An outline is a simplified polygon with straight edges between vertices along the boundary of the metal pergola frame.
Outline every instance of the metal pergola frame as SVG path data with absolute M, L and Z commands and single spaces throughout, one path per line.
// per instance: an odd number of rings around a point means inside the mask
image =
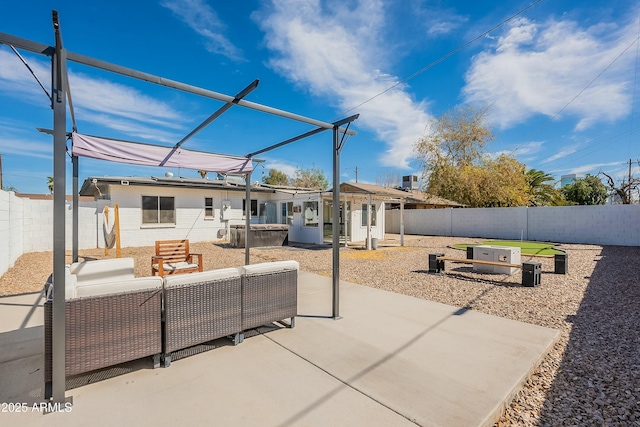
M 53 325 L 52 356 L 52 376 L 51 389 L 44 392 L 55 403 L 62 403 L 71 400 L 66 397 L 65 353 L 65 214 L 67 135 L 66 127 L 68 98 L 75 130 L 75 121 L 68 84 L 67 60 L 156 84 L 221 101 L 226 103 L 174 146 L 174 150 L 166 158 L 165 163 L 181 145 L 234 105 L 240 106 L 316 126 L 313 130 L 246 155 L 248 159 L 253 161 L 254 156 L 328 130 L 332 130 L 333 178 L 333 206 L 339 205 L 339 171 L 340 153 L 344 146 L 346 135 L 356 135 L 355 131 L 348 129 L 350 124 L 358 118 L 357 114 L 332 123 L 328 123 L 264 105 L 244 100 L 245 96 L 257 87 L 258 79 L 253 82 L 234 97 L 139 71 L 67 51 L 63 46 L 57 10 L 52 15 L 55 40 L 55 47 L 0 32 L 0 44 L 48 56 L 52 62 L 52 75 L 50 100 L 53 111 L 53 167 L 54 171 L 53 202 L 53 282 L 54 290 L 52 308 Z M 333 284 L 332 319 L 339 319 L 339 209 L 333 209 Z M 74 263 L 78 258 L 78 158 L 72 155 L 73 181 L 73 228 L 72 232 L 73 248 L 72 256 Z M 245 263 L 250 264 L 249 232 L 250 228 L 250 203 L 245 204 Z M 250 201 L 251 171 L 245 174 L 246 199 Z

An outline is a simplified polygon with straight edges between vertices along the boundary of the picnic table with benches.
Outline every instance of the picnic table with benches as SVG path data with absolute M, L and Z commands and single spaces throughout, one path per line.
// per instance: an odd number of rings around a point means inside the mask
M 525 286 L 531 287 L 539 285 L 541 280 L 541 263 L 537 262 L 527 262 L 519 264 L 511 263 L 504 261 L 494 261 L 482 260 L 470 258 L 464 259 L 452 257 L 448 257 L 443 253 L 438 253 L 434 254 L 429 254 L 429 273 L 439 273 L 444 271 L 445 267 L 445 261 L 470 264 L 487 265 L 503 267 L 511 269 L 518 269 L 522 270 L 522 285 Z

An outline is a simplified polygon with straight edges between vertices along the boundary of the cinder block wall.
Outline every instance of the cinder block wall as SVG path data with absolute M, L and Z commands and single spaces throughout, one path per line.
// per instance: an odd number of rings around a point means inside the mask
M 0 190 L 0 275 L 5 273 L 23 253 L 53 250 L 53 203 L 49 200 L 34 200 L 17 197 L 13 192 L 7 192 Z M 95 248 L 98 244 L 98 231 L 103 230 L 97 226 L 99 217 L 98 213 L 97 202 L 81 202 L 79 208 L 79 249 Z M 66 212 L 66 249 L 70 250 L 72 246 L 72 215 L 71 204 L 68 202 Z
M 487 237 L 503 239 L 521 239 L 519 238 L 527 239 L 527 207 L 520 207 L 516 208 L 496 208 L 474 209 L 448 209 L 451 213 L 452 231 L 451 236 L 472 237 Z
M 609 245 L 640 246 L 640 205 L 606 205 L 601 206 L 549 207 L 529 209 L 529 239 L 534 240 Z
M 0 275 L 4 274 L 8 269 L 12 267 L 17 259 L 23 252 L 22 217 L 23 219 L 23 200 L 15 196 L 14 192 L 8 192 L 0 190 Z
M 640 205 L 607 205 L 597 206 L 533 207 L 470 209 L 451 209 L 405 210 L 404 224 L 406 234 L 489 238 L 517 240 L 521 238 L 525 240 L 608 245 L 640 246 Z M 400 233 L 400 210 L 387 211 L 386 232 L 393 233 Z

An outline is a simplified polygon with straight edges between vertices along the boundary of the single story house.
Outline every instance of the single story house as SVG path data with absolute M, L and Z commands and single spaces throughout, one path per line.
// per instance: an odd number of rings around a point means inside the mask
M 97 201 L 98 235 L 102 235 L 102 210 L 105 205 L 119 205 L 120 230 L 122 247 L 152 245 L 157 239 L 188 239 L 192 241 L 213 241 L 229 239 L 231 226 L 245 224 L 244 210 L 246 193 L 244 181 L 241 177 L 229 176 L 217 179 L 171 177 L 87 177 L 80 190 L 80 196 L 91 196 Z M 330 242 L 332 237 L 332 191 L 324 192 L 302 188 L 262 184 L 256 181 L 251 186 L 251 224 L 287 224 L 289 228 L 289 240 L 293 242 L 320 244 Z M 419 196 L 410 192 L 368 184 L 341 183 L 340 232 L 342 242 L 367 241 L 372 238 L 384 239 L 385 221 L 385 209 L 390 204 L 419 205 Z M 445 201 L 446 207 L 461 206 L 453 202 Z
M 121 241 L 122 247 L 152 245 L 157 239 L 188 239 L 192 241 L 214 241 L 228 239 L 232 225 L 244 225 L 245 193 L 244 179 L 230 176 L 223 179 L 216 179 L 161 177 L 106 177 L 87 177 L 80 190 L 80 196 L 92 196 L 97 200 L 98 215 L 102 216 L 102 207 L 118 205 Z M 321 205 L 322 192 L 305 189 L 278 190 L 256 182 L 251 185 L 250 211 L 252 224 L 288 224 L 290 228 L 289 240 L 312 243 L 323 243 L 317 236 L 320 222 L 317 218 L 303 219 L 303 209 Z M 97 227 L 102 228 L 101 218 Z

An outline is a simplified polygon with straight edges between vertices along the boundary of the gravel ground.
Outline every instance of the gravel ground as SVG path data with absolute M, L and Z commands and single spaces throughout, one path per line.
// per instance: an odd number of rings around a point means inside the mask
M 406 247 L 399 247 L 396 235 L 380 243 L 378 251 L 365 251 L 360 247 L 341 248 L 341 279 L 351 282 L 391 291 L 560 330 L 560 339 L 532 375 L 496 424 L 500 426 L 640 426 L 640 276 L 633 272 L 640 255 L 640 247 L 625 247 L 564 244 L 558 247 L 568 253 L 569 275 L 555 275 L 553 259 L 522 257 L 523 263 L 530 260 L 542 262 L 542 284 L 535 288 L 521 287 L 521 273 L 510 276 L 473 273 L 470 265 L 447 262 L 445 275 L 428 273 L 428 253 L 443 252 L 449 256 L 465 258 L 465 252 L 448 247 L 456 243 L 480 243 L 479 239 L 418 236 L 406 236 Z M 51 271 L 52 256 L 50 252 L 24 254 L 0 280 L 0 296 L 39 291 Z M 256 248 L 251 251 L 252 263 L 292 259 L 300 262 L 301 270 L 331 276 L 331 248 L 303 246 L 277 248 Z M 244 263 L 244 249 L 231 248 L 227 243 L 191 243 L 191 251 L 204 254 L 204 269 L 240 266 Z M 122 248 L 122 256 L 135 258 L 136 276 L 150 276 L 150 259 L 154 251 L 153 247 Z M 101 259 L 115 256 L 115 250 L 105 257 L 103 249 L 80 250 L 81 259 Z

